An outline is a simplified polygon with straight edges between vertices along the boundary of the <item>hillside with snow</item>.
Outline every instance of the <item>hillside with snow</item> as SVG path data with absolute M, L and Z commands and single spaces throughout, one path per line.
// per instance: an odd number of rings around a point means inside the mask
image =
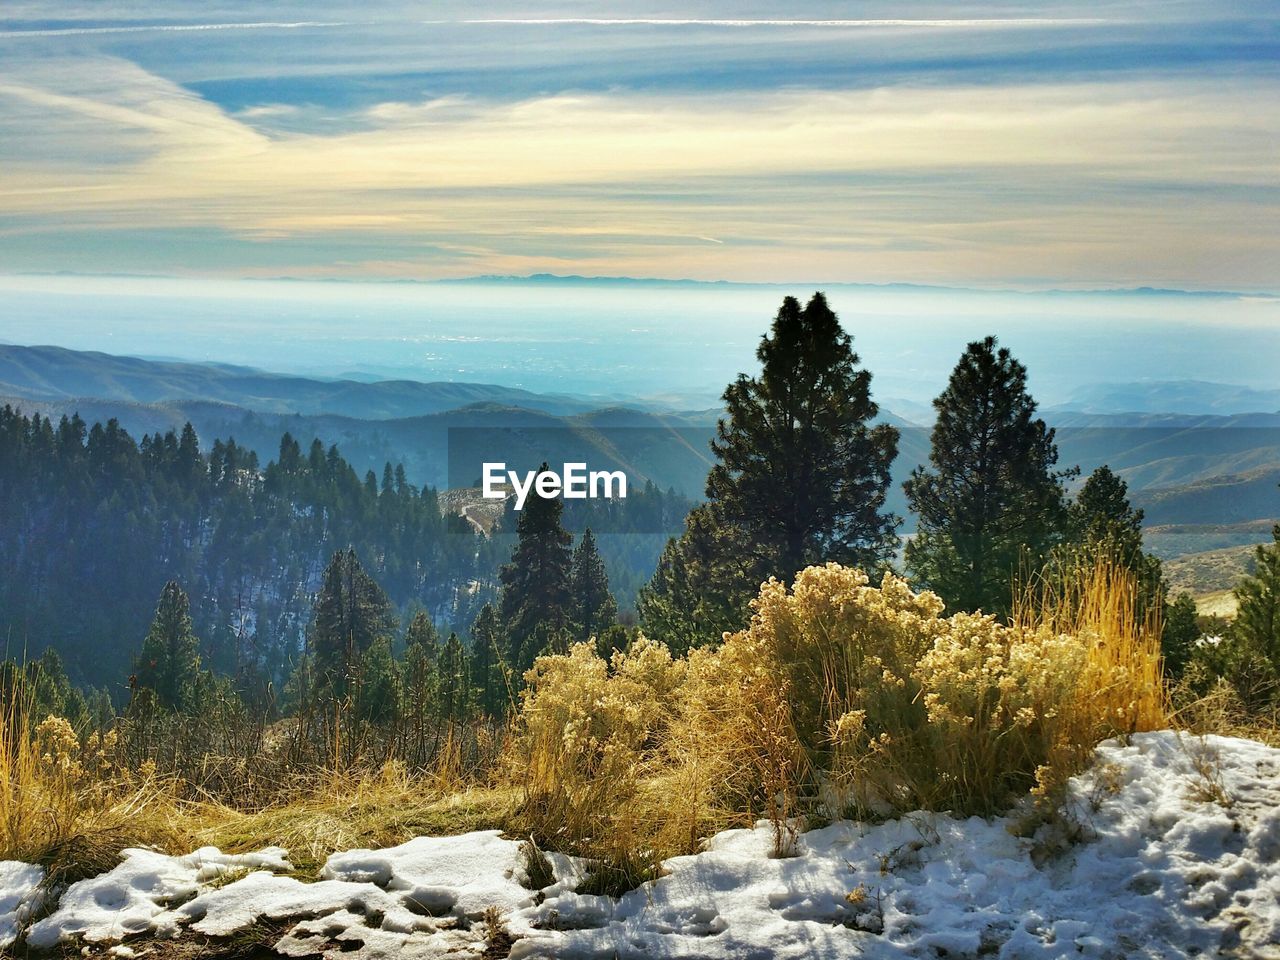
M 797 835 L 791 857 L 773 858 L 770 825 L 719 833 L 700 854 L 667 860 L 666 875 L 617 899 L 574 892 L 586 864 L 552 852 L 552 883 L 533 890 L 523 843 L 492 831 L 414 840 L 386 850 L 352 850 L 332 855 L 318 878 L 291 877 L 286 851 L 277 848 L 233 856 L 209 847 L 179 858 L 130 849 L 114 870 L 45 895 L 40 868 L 11 862 L 0 864 L 0 943 L 21 955 L 42 956 L 82 945 L 84 956 L 167 956 L 169 946 L 204 944 L 196 955 L 216 957 L 234 938 L 270 930 L 275 953 L 291 957 L 709 958 L 979 958 L 1280 957 L 1280 750 L 1247 740 L 1163 731 L 1101 744 L 1089 770 L 1072 780 L 1059 816 L 1027 835 L 1020 812 L 988 820 L 921 813 L 879 823 L 840 821 Z

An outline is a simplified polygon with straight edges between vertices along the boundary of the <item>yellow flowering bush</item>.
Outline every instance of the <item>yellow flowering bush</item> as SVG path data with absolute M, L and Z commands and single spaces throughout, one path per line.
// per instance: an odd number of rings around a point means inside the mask
M 634 808 L 637 791 L 646 771 L 645 755 L 657 742 L 674 709 L 674 700 L 684 679 L 686 664 L 672 659 L 665 646 L 641 638 L 628 652 L 616 652 L 610 662 L 600 657 L 592 644 L 576 644 L 567 654 L 541 657 L 526 676 L 516 753 L 511 758 L 527 793 L 526 804 L 534 829 L 544 837 L 561 837 L 570 843 L 603 842 L 619 833 L 618 818 Z
M 1163 723 L 1157 630 L 1139 625 L 1122 598 L 1127 582 L 1113 575 L 1098 580 L 1074 605 L 1061 604 L 1050 616 L 1017 618 L 1012 625 L 971 613 L 944 617 L 941 599 L 887 573 L 875 587 L 864 573 L 832 563 L 802 570 L 791 589 L 774 579 L 762 585 L 748 629 L 726 636 L 722 645 L 673 660 L 664 646 L 642 638 L 607 662 L 585 643 L 562 655 L 541 658 L 529 674 L 519 726 L 517 756 L 535 829 L 600 855 L 619 857 L 638 846 L 655 857 L 694 850 L 709 832 L 764 815 L 774 823 L 776 852 L 785 853 L 802 800 L 826 815 L 930 809 L 990 814 L 1032 789 L 1044 794 L 1071 774 L 1100 738 Z

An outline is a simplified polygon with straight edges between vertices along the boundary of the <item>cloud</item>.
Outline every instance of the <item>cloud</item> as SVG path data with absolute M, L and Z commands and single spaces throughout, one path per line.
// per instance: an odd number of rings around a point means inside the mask
M 952 37 L 1002 29 L 1092 23 L 1081 19 L 788 21 L 559 18 L 552 21 L 488 21 L 425 50 L 417 40 L 386 49 L 383 60 L 354 55 L 341 32 L 320 30 L 301 47 L 270 39 L 242 54 L 264 72 L 246 80 L 224 79 L 245 64 L 174 56 L 196 30 L 154 40 L 166 58 L 101 54 L 90 42 L 34 42 L 0 62 L 0 251 L 46 269 L 78 268 L 88 235 L 150 231 L 207 235 L 242 272 L 281 272 L 280 259 L 296 255 L 299 273 L 358 270 L 361 263 L 439 273 L 539 270 L 751 278 L 804 274 L 863 279 L 969 282 L 1044 275 L 1064 280 L 1269 285 L 1277 238 L 1280 106 L 1275 75 L 1232 71 L 1142 72 L 1064 79 L 1021 71 L 1008 76 L 910 74 L 910 61 L 953 54 Z M 574 86 L 579 62 L 604 71 L 623 49 L 595 39 L 626 33 L 626 59 L 639 71 L 647 55 L 675 78 L 689 73 L 709 49 L 698 40 L 663 59 L 696 26 L 722 27 L 741 41 L 718 40 L 704 72 L 723 81 Z M 851 35 L 865 27 L 900 30 L 902 45 L 865 47 L 892 61 L 892 82 L 818 77 L 830 57 L 853 58 Z M 287 70 L 329 71 L 345 57 L 361 77 L 329 82 L 368 94 L 346 103 L 321 85 L 299 93 L 279 83 Z M 766 87 L 728 67 L 765 49 L 765 65 L 811 63 L 813 71 L 777 69 Z M 542 26 L 587 25 L 595 31 L 567 52 Z M 245 21 L 209 25 L 209 44 L 243 46 L 218 31 L 281 27 Z M 473 38 L 503 24 L 520 28 L 521 44 Z M 179 263 L 182 247 L 152 240 L 159 262 Z M 816 48 L 800 26 L 843 38 Z M 383 78 L 416 56 L 420 73 Z M 661 27 L 657 32 L 613 30 L 628 25 Z
M 564 17 L 560 18 L 480 18 L 458 21 L 436 20 L 422 21 L 431 24 L 442 24 L 454 22 L 489 25 L 527 25 L 538 26 L 581 25 L 610 27 L 647 26 L 683 27 L 687 26 L 740 28 L 745 27 L 816 27 L 846 29 L 889 28 L 1002 28 L 1094 25 L 1115 22 L 1107 18 L 1017 18 L 915 19 L 897 18 L 875 19 L 728 19 L 706 18 L 611 18 Z
M 183 24 L 143 24 L 123 26 L 88 26 L 0 30 L 0 39 L 8 40 L 84 36 L 107 36 L 119 34 L 184 33 L 231 30 L 289 30 L 346 27 L 354 25 L 349 22 L 331 22 L 313 21 L 279 22 L 260 21 L 254 22 Z

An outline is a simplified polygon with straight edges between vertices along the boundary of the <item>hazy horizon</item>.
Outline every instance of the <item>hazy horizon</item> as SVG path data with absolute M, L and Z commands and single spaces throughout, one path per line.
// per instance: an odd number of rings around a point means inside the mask
M 531 390 L 619 398 L 670 397 L 691 405 L 712 405 L 733 376 L 757 369 L 754 351 L 784 295 L 810 297 L 817 284 L 775 286 L 532 283 L 392 284 L 382 283 L 0 276 L 8 317 L 0 337 L 22 345 L 45 344 L 128 355 L 240 364 L 283 373 L 492 383 Z M 826 292 L 869 370 L 877 398 L 925 403 L 939 392 L 966 342 L 993 333 L 1029 367 L 1031 388 L 1043 405 L 1061 404 L 1088 384 L 1195 379 L 1259 388 L 1280 388 L 1272 359 L 1280 353 L 1280 302 L 1271 298 L 1004 292 L 834 286 Z

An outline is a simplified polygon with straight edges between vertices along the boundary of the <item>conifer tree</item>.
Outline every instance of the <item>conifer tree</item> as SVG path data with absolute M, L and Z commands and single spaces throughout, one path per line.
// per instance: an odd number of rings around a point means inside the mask
M 968 344 L 943 393 L 932 402 L 938 415 L 931 437 L 930 467 L 917 467 L 904 485 L 909 503 L 918 518 L 918 532 L 906 547 L 906 564 L 917 583 L 939 594 L 950 609 L 1005 614 L 1011 609 L 1015 581 L 1020 575 L 1037 573 L 1065 532 L 1066 518 L 1062 479 L 1071 474 L 1054 472 L 1058 457 L 1053 430 L 1035 415 L 1036 405 L 1026 389 L 1026 369 L 991 337 Z
M 312 647 L 322 676 L 336 693 L 342 693 L 364 654 L 378 637 L 390 634 L 395 626 L 394 611 L 385 593 L 363 568 L 353 549 L 335 552 L 323 574 L 321 589 L 315 604 L 312 638 Z
M 608 576 L 591 529 L 587 527 L 574 553 L 570 575 L 571 620 L 575 641 L 585 642 L 597 637 L 617 622 L 617 604 L 610 591 Z
M 517 542 L 510 561 L 500 571 L 501 592 L 500 613 L 507 632 L 508 648 L 506 659 L 521 673 L 531 666 L 547 637 L 561 632 L 569 624 L 571 607 L 569 578 L 572 561 L 570 547 L 572 537 L 561 524 L 563 505 L 558 497 L 543 498 L 534 491 L 530 494 L 516 520 Z M 540 470 L 548 469 L 545 462 Z
M 1260 653 L 1276 668 L 1280 670 L 1280 524 L 1273 527 L 1273 543 L 1257 547 L 1255 554 L 1256 569 L 1252 574 L 1244 578 L 1234 591 L 1239 606 L 1233 630 L 1239 639 Z
M 1161 646 L 1165 668 L 1174 677 L 1180 676 L 1189 661 L 1194 650 L 1194 644 L 1201 634 L 1195 601 L 1190 593 L 1180 592 L 1165 608 Z
M 413 617 L 406 632 L 403 677 L 403 708 L 409 757 L 415 763 L 425 763 L 428 753 L 427 741 L 437 711 L 439 642 L 436 628 L 427 614 L 420 610 Z
M 390 636 L 378 636 L 362 658 L 359 689 L 356 698 L 356 714 L 359 719 L 377 725 L 389 725 L 400 717 L 402 689 L 399 668 L 392 655 Z
M 467 719 L 471 700 L 469 672 L 465 648 L 456 633 L 451 632 L 449 637 L 440 649 L 438 663 L 439 689 L 438 704 L 441 720 L 446 723 L 462 723 Z
M 1143 623 L 1152 611 L 1161 610 L 1165 632 L 1169 630 L 1172 610 L 1168 602 L 1160 560 L 1144 551 L 1142 528 L 1144 511 L 1131 507 L 1126 482 L 1104 464 L 1094 470 L 1086 480 L 1068 508 L 1068 539 L 1058 554 L 1070 561 L 1064 566 L 1077 570 L 1091 568 L 1101 557 L 1126 570 L 1133 576 L 1137 591 L 1134 615 Z M 1178 638 L 1168 637 L 1167 641 L 1176 645 Z
M 170 710 L 184 711 L 193 707 L 200 667 L 199 644 L 192 625 L 188 596 L 176 582 L 170 581 L 164 587 L 151 625 L 136 663 L 135 674 L 137 687 L 153 690 L 158 705 Z
M 1129 502 L 1127 483 L 1106 465 L 1101 465 L 1087 478 L 1068 509 L 1071 537 L 1075 542 L 1083 544 L 1107 544 L 1114 548 L 1118 559 L 1127 565 L 1142 553 L 1142 523 L 1145 513 L 1140 509 L 1135 510 Z
M 505 647 L 501 633 L 501 625 L 493 604 L 486 603 L 479 612 L 471 628 L 471 651 L 470 658 L 472 685 L 476 694 L 477 708 L 487 716 L 501 716 L 508 703 L 508 685 L 507 666 L 503 661 L 501 652 Z
M 762 367 L 759 377 L 741 376 L 724 391 L 726 417 L 720 421 L 712 449 L 718 460 L 708 475 L 706 504 L 690 514 L 685 534 L 666 549 L 656 576 L 643 591 L 638 605 L 646 630 L 677 647 L 715 639 L 723 629 L 738 629 L 746 623 L 749 602 L 769 575 L 788 580 L 807 565 L 831 561 L 872 569 L 885 563 L 896 545 L 897 518 L 884 509 L 890 466 L 897 452 L 898 434 L 892 426 L 872 424 L 879 411 L 870 396 L 871 373 L 861 368 L 851 340 L 820 292 L 805 306 L 787 296 L 756 353 Z

